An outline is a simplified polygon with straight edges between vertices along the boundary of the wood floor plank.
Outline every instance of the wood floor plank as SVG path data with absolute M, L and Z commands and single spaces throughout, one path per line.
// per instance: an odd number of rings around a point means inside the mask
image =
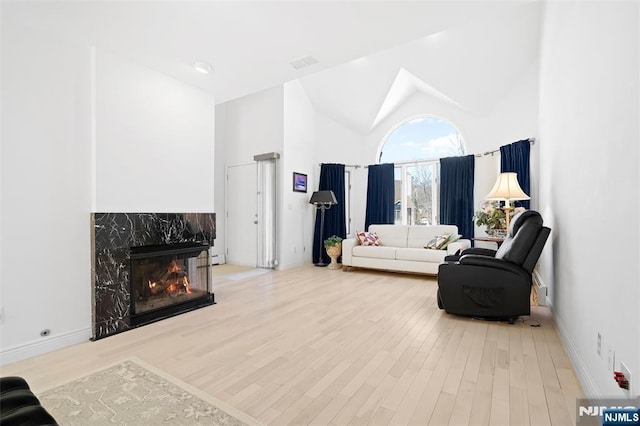
M 509 331 L 504 325 L 500 325 L 498 330 L 494 376 L 492 392 L 490 425 L 510 425 L 510 411 L 509 392 L 510 388 L 509 373 L 509 339 L 508 335 Z
M 214 267 L 214 282 L 217 304 L 93 342 L 88 342 L 4 366 L 1 374 L 25 376 L 35 394 L 134 356 L 267 424 L 278 425 L 420 425 L 439 424 L 462 425 L 562 425 L 575 423 L 575 399 L 584 396 L 547 308 L 533 307 L 530 323 L 518 322 L 512 325 L 449 315 L 436 307 L 437 281 L 432 277 L 355 269 L 347 273 L 308 266 L 285 271 L 267 271 L 256 275 L 246 268 L 221 265 Z M 538 320 L 540 327 L 529 327 Z
M 414 377 L 410 387 L 407 392 L 405 397 L 402 399 L 391 420 L 391 424 L 408 424 L 415 412 L 416 408 L 420 402 L 420 398 L 426 389 L 426 385 L 434 372 L 422 367 L 417 374 L 407 369 L 408 374 Z M 427 355 L 423 353 L 423 358 Z
M 382 376 L 376 376 L 365 382 L 375 388 L 374 391 L 364 403 L 356 415 L 356 418 L 366 422 L 371 420 L 376 416 L 376 412 L 382 408 L 381 404 L 384 399 L 393 389 L 398 379 L 389 375 Z M 383 409 L 389 411 L 393 415 L 392 411 L 385 409 Z
M 346 370 L 351 367 L 351 363 L 345 362 L 341 362 L 332 369 L 324 374 L 320 380 L 316 382 L 314 386 L 306 392 L 306 396 L 307 395 L 313 398 L 317 397 L 335 380 Z
M 478 376 L 478 380 L 473 398 L 471 413 L 471 421 L 469 424 L 480 426 L 490 425 L 491 418 L 492 398 L 492 393 L 494 376 L 489 374 L 482 373 Z
M 310 424 L 311 422 L 318 414 L 321 411 L 331 402 L 332 398 L 322 395 L 318 397 L 313 399 L 311 403 L 303 410 L 300 410 L 296 416 L 290 422 L 290 424 L 295 425 L 303 425 Z
M 449 369 L 451 365 L 453 355 L 459 344 L 462 337 L 462 330 L 457 326 L 458 321 L 457 319 L 449 325 L 449 329 L 441 333 L 440 338 L 424 363 L 423 368 L 432 371 L 421 395 L 420 400 L 410 420 L 410 424 L 425 424 L 432 416 L 437 403 L 442 388 L 447 379 Z
M 336 425 L 349 425 L 356 416 L 358 412 L 375 390 L 376 389 L 372 386 L 364 384 L 358 390 L 332 420 L 332 423 Z
M 322 426 L 330 424 L 331 421 L 340 411 L 348 402 L 350 398 L 343 395 L 339 394 L 334 398 L 332 398 L 330 402 L 318 413 L 309 424 L 311 426 Z
M 530 424 L 543 426 L 551 424 L 548 411 L 541 373 L 537 366 L 537 357 L 536 346 L 534 342 L 533 332 L 538 330 L 532 328 L 523 333 L 522 339 L 523 347 L 523 360 L 527 368 L 525 368 L 525 378 L 527 393 L 527 400 L 530 419 Z
M 380 407 L 375 413 L 370 422 L 371 425 L 389 425 L 394 412 L 383 407 Z
M 470 424 L 472 412 L 472 406 L 473 400 L 478 383 L 481 362 L 487 327 L 486 325 L 479 322 L 470 322 L 472 332 L 473 336 L 469 352 L 459 389 L 454 403 L 452 415 L 449 421 L 449 425 L 466 425 Z

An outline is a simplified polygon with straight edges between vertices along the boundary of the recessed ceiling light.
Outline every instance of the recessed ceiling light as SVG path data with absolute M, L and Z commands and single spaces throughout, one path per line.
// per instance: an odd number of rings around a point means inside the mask
M 198 61 L 194 63 L 194 69 L 204 74 L 207 74 L 211 72 L 212 68 L 211 64 L 210 64 L 206 62 Z

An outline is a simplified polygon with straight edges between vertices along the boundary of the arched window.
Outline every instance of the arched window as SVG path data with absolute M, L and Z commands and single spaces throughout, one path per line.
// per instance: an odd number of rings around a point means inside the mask
M 381 144 L 378 154 L 379 163 L 395 163 L 395 224 L 439 224 L 438 184 L 439 178 L 439 159 L 446 157 L 465 155 L 466 151 L 464 141 L 458 129 L 449 122 L 440 118 L 432 116 L 421 116 L 408 119 L 400 123 L 388 132 Z

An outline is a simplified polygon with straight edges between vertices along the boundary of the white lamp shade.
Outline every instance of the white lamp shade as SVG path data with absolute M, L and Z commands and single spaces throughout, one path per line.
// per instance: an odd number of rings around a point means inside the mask
M 507 202 L 507 206 L 510 200 L 529 200 L 530 198 L 522 189 L 519 184 L 517 178 L 517 174 L 514 172 L 506 172 L 499 175 L 493 188 L 490 193 L 486 197 L 487 200 L 503 200 Z

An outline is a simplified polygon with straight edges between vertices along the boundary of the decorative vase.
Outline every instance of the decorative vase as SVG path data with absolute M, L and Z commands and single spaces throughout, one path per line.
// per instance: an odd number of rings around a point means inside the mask
M 340 269 L 340 264 L 338 264 L 337 259 L 340 256 L 342 244 L 340 243 L 333 245 L 334 246 L 325 247 L 327 254 L 331 259 L 331 263 L 328 265 L 328 269 Z

